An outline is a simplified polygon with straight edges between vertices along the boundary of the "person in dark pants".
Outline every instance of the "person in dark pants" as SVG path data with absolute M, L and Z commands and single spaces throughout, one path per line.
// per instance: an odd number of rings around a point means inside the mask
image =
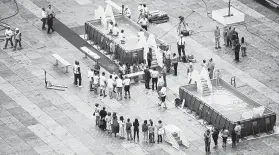
M 184 57 L 185 55 L 185 41 L 182 34 L 181 36 L 180 34 L 180 37 L 177 43 L 178 52 L 179 56 L 180 59 L 181 57 L 181 51 Z
M 214 128 L 212 135 L 213 140 L 215 145 L 214 148 L 217 149 L 218 148 L 218 144 L 219 130 L 216 128 Z
M 235 131 L 236 130 L 232 130 L 231 136 L 232 142 L 232 148 L 235 148 L 236 146 L 237 135 Z
M 15 45 L 13 50 L 15 51 L 17 48 L 17 44 L 19 44 L 20 49 L 22 49 L 21 38 L 21 33 L 17 27 L 15 30 L 14 39 L 15 37 Z
M 205 150 L 206 154 L 210 154 L 211 153 L 210 150 L 211 136 L 210 130 L 209 129 L 205 132 L 204 136 L 205 146 Z
M 107 129 L 106 128 L 106 123 L 105 118 L 107 114 L 106 109 L 104 106 L 103 109 L 99 112 L 101 113 L 99 113 L 101 118 L 100 119 L 100 123 L 99 128 L 101 128 L 103 130 Z
M 53 18 L 54 18 L 52 14 L 51 14 L 49 15 L 48 16 L 47 22 L 48 28 L 48 29 L 47 33 L 50 34 L 50 30 L 52 30 L 52 32 L 54 32 L 53 25 Z
M 177 58 L 176 53 L 173 53 L 172 63 L 174 67 L 174 76 L 177 76 L 177 72 L 178 60 L 178 56 Z
M 238 62 L 239 62 L 239 58 L 240 46 L 239 40 L 240 39 L 236 38 L 235 43 L 235 47 L 234 52 L 235 50 L 235 61 Z
M 152 90 L 154 90 L 154 84 L 155 86 L 156 91 L 157 89 L 157 85 L 158 81 L 159 73 L 156 69 L 155 67 L 151 74 L 152 78 Z
M 149 48 L 149 52 L 147 54 L 147 59 L 148 67 L 150 68 L 151 67 L 152 57 L 152 50 L 153 49 Z
M 138 120 L 137 117 L 133 123 L 134 133 L 134 142 L 137 134 L 137 139 L 139 142 L 139 125 L 140 125 Z
M 12 40 L 13 34 L 12 29 L 11 31 L 10 27 L 9 25 L 5 31 L 6 42 L 5 43 L 4 49 L 7 49 L 8 42 L 10 42 L 11 46 L 11 48 L 13 48 L 13 44 Z
M 231 47 L 232 45 L 232 44 L 231 40 L 233 31 L 232 32 L 231 27 L 229 27 L 227 34 L 227 47 Z
M 42 30 L 43 30 L 47 29 L 45 27 L 47 20 L 47 13 L 45 9 L 46 8 L 42 8 L 42 17 L 41 21 L 43 22 L 42 25 Z
M 144 69 L 145 79 L 145 87 L 146 89 L 150 89 L 149 85 L 151 77 L 151 72 L 150 74 L 149 68 L 147 65 L 145 71 Z
M 161 72 L 161 73 L 163 77 L 164 82 L 164 86 L 167 87 L 166 75 L 167 71 L 166 65 L 163 65 Z
M 74 84 L 77 86 L 82 87 L 81 82 L 82 81 L 81 78 L 81 72 L 80 68 L 79 63 L 78 61 L 75 61 L 75 64 L 73 68 L 74 76 Z M 78 83 L 79 80 L 79 85 Z

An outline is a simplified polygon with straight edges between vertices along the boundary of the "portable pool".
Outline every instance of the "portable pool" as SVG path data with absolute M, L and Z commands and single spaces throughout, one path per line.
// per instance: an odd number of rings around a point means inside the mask
M 220 129 L 225 126 L 231 131 L 234 127 L 235 123 L 239 121 L 242 126 L 242 136 L 246 136 L 253 135 L 263 132 L 268 132 L 272 131 L 275 125 L 276 119 L 276 114 L 269 109 L 265 107 L 262 117 L 251 118 L 247 119 L 242 118 L 242 114 L 245 112 L 251 111 L 251 109 L 263 106 L 240 92 L 235 88 L 230 85 L 220 78 L 217 87 L 215 78 L 212 82 L 213 90 L 210 96 L 202 96 L 202 94 L 198 93 L 196 84 L 193 84 L 180 87 L 179 94 L 181 99 L 185 100 L 184 106 L 188 108 L 194 112 L 210 124 Z

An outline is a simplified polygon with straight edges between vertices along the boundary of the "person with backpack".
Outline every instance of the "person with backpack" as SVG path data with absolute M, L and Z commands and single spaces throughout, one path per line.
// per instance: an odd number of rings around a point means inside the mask
M 146 143 L 148 140 L 148 127 L 147 120 L 144 120 L 144 123 L 142 125 L 142 133 L 143 131 L 144 138 L 143 138 Z
M 132 125 L 132 123 L 131 123 L 129 118 L 128 117 L 126 124 L 126 128 L 127 138 L 128 142 L 129 140 L 133 140 L 132 135 L 131 129 Z
M 222 147 L 226 147 L 227 141 L 228 135 L 229 137 L 229 131 L 225 128 L 227 127 L 223 127 L 222 131 L 221 132 L 222 137 L 223 141 L 223 143 Z
M 133 121 L 134 135 L 134 141 L 136 140 L 136 136 L 137 134 L 137 138 L 139 142 L 139 122 L 137 118 L 136 118 L 134 122 Z
M 209 129 L 208 128 L 204 134 L 205 148 L 205 150 L 206 154 L 210 154 L 211 153 L 210 150 L 211 137 L 211 133 Z
M 154 138 L 155 127 L 153 126 L 153 122 L 150 118 L 149 123 L 150 123 L 148 127 L 149 137 L 149 142 L 151 143 L 155 143 Z

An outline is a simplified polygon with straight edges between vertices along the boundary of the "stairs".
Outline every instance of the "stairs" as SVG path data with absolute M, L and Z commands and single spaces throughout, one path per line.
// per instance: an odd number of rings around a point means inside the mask
M 207 84 L 207 81 L 206 80 L 202 78 L 201 80 L 202 88 L 202 96 L 209 96 L 211 93 Z
M 182 140 L 180 138 L 177 133 L 172 133 L 173 138 L 174 138 L 178 145 L 182 145 Z

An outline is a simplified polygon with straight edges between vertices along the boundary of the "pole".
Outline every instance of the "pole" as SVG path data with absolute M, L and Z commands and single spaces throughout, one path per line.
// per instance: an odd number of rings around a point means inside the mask
M 230 0 L 229 1 L 228 12 L 228 16 L 231 16 L 230 11 L 230 6 L 231 8 L 230 1 Z

